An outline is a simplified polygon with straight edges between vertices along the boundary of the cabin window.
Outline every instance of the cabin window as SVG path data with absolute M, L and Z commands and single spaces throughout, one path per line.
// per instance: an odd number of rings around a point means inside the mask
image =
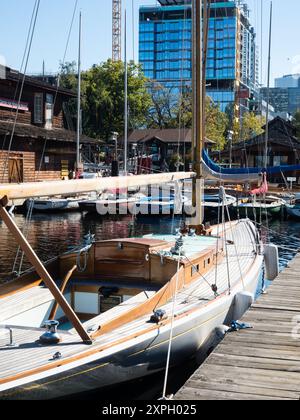
M 200 267 L 198 264 L 197 266 L 193 266 L 191 272 L 192 276 L 193 276 L 199 273 L 200 269 Z
M 75 312 L 81 314 L 94 315 L 98 315 L 99 313 L 99 296 L 97 293 L 93 293 L 75 292 L 74 297 L 74 306 Z
M 103 313 L 108 311 L 121 304 L 122 302 L 122 297 L 120 296 L 113 296 L 105 297 L 102 295 L 100 295 L 100 313 Z
M 53 95 L 49 94 L 46 94 L 45 113 L 45 128 L 48 129 L 52 129 L 53 115 Z
M 37 124 L 42 124 L 43 122 L 43 93 L 36 93 L 34 97 L 34 123 Z

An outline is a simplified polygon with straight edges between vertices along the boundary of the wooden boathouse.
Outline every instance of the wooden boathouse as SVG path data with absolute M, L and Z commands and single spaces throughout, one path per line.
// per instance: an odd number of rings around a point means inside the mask
M 7 67 L 1 72 L 6 76 L 0 79 L 0 183 L 17 183 L 50 180 L 58 180 L 66 177 L 74 168 L 76 157 L 76 133 L 73 129 L 72 118 L 66 111 L 70 102 L 76 100 L 76 95 L 71 91 L 57 87 L 26 75 L 24 82 L 24 86 L 15 127 L 14 126 L 15 118 L 18 106 L 18 100 L 24 75 Z M 81 135 L 81 149 L 96 149 L 100 142 L 83 135 Z

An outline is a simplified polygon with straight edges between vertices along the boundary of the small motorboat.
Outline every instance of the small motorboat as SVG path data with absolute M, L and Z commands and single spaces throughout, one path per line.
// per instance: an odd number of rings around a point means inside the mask
M 223 207 L 224 206 L 230 208 L 236 203 L 236 198 L 227 194 L 226 194 L 223 199 L 219 194 L 214 195 L 206 194 L 202 203 L 203 208 L 204 206 L 204 211 L 207 213 L 217 213 L 219 209 Z
M 285 207 L 288 215 L 293 218 L 300 219 L 300 199 L 298 199 L 292 204 L 285 203 Z
M 183 214 L 184 209 L 189 201 L 187 197 L 179 195 L 173 194 L 168 195 L 149 196 L 140 196 L 140 199 L 136 202 L 134 206 L 133 213 L 138 216 L 147 216 L 162 215 L 179 214 Z
M 112 215 L 126 215 L 132 213 L 135 204 L 139 201 L 140 197 L 138 196 L 127 196 L 112 194 L 103 194 L 98 199 L 90 200 L 83 200 L 79 202 L 79 208 L 81 212 L 96 213 L 101 216 Z
M 237 201 L 234 206 L 235 210 L 239 215 L 241 217 L 245 217 L 256 218 L 261 216 L 268 217 L 279 217 L 285 204 L 284 200 L 274 196 L 259 197 L 255 196 L 251 196 L 246 198 L 242 198 Z
M 25 206 L 28 211 L 32 206 L 34 212 L 40 212 L 47 213 L 54 212 L 75 211 L 79 211 L 79 203 L 80 199 L 76 198 L 51 198 L 47 199 L 30 199 L 26 201 Z

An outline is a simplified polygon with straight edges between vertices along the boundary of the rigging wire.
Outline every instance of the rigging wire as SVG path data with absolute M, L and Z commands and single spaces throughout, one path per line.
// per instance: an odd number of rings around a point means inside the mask
M 27 69 L 33 40 L 38 16 L 40 5 L 40 0 L 37 0 L 36 6 L 33 13 L 33 21 L 31 30 L 31 34 L 29 35 L 29 39 L 28 48 L 25 61 L 24 72 L 22 79 L 21 89 L 18 98 L 18 102 L 16 111 L 12 130 L 8 147 L 7 155 L 5 161 L 4 161 L 2 177 L 3 183 L 4 181 L 5 175 L 7 168 L 10 154 L 13 141 L 16 128 L 17 121 L 19 113 L 20 107 L 26 76 Z
M 229 296 L 231 293 L 231 286 L 230 273 L 229 258 L 228 247 L 227 234 L 225 222 L 225 209 L 224 202 L 223 200 L 222 207 L 222 219 L 223 233 L 222 237 L 225 244 L 225 251 L 227 270 L 228 282 L 228 286 Z
M 60 83 L 61 74 L 62 76 L 63 67 L 65 63 L 70 41 L 72 31 L 74 24 L 75 17 L 78 5 L 78 0 L 75 0 L 71 21 L 69 29 L 65 48 L 63 58 L 61 71 L 58 76 L 54 100 L 53 103 L 53 111 L 57 101 L 58 92 Z M 18 247 L 13 266 L 12 272 L 21 275 L 25 255 L 23 251 L 21 252 L 21 248 Z M 33 213 L 35 202 L 35 200 L 30 200 L 25 221 L 22 231 L 26 239 L 29 232 L 29 228 Z M 39 178 L 41 171 L 44 157 L 46 150 L 48 139 L 47 141 L 47 137 L 44 142 L 37 174 Z M 18 271 L 16 269 L 18 263 L 19 257 L 20 259 Z M 26 69 L 23 74 L 26 75 Z M 20 258 L 20 253 L 22 254 Z
M 245 290 L 245 283 L 239 258 L 236 244 L 235 237 L 231 220 L 228 206 L 226 205 L 227 216 L 228 218 L 231 232 L 233 244 L 234 244 L 235 252 L 236 257 L 240 273 L 240 276 L 244 290 Z M 225 189 L 224 192 L 225 194 Z
M 175 315 L 175 307 L 176 305 L 179 282 L 180 267 L 181 259 L 181 247 L 179 250 L 179 255 L 177 267 L 177 274 L 176 278 L 175 289 L 173 299 L 172 312 L 172 316 L 170 332 L 169 343 L 167 357 L 166 369 L 165 376 L 163 391 L 163 400 L 167 400 L 167 389 L 169 372 L 171 355 L 172 348 L 174 327 Z
M 33 21 L 38 0 L 36 0 L 34 6 L 31 17 L 29 28 L 28 30 L 26 42 L 21 64 L 19 71 L 17 84 L 16 86 L 14 95 L 13 99 L 14 103 L 16 100 L 22 73 L 26 55 L 28 48 Z M 10 122 L 14 120 L 12 118 L 14 111 L 12 108 L 10 111 L 10 117 L 7 124 L 8 130 L 10 126 Z M 2 144 L 2 152 L 4 152 L 4 150 L 8 133 L 6 133 Z M 4 179 L 1 181 L 4 182 Z

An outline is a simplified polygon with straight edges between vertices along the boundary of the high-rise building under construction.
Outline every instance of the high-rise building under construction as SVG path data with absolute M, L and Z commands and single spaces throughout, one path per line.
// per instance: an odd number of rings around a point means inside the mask
M 250 24 L 249 10 L 246 4 L 239 0 L 212 0 L 210 7 L 206 76 L 208 85 L 207 94 L 220 106 L 223 111 L 230 105 L 234 107 L 235 115 L 251 108 L 251 104 L 258 90 L 258 58 L 255 29 Z M 159 0 L 160 5 L 154 6 L 140 6 L 139 46 L 139 59 L 145 73 L 148 78 L 174 90 L 191 85 L 192 71 L 192 29 L 191 0 Z

